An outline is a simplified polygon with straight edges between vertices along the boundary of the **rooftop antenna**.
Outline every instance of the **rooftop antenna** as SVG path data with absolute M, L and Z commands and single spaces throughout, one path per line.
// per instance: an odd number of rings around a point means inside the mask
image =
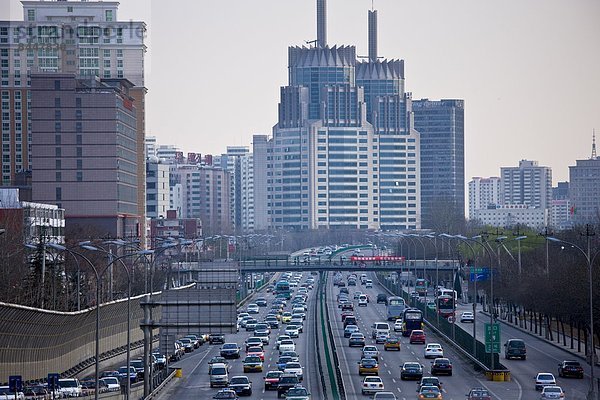
M 377 47 L 378 43 L 377 33 L 377 10 L 371 9 L 368 13 L 368 57 L 370 62 L 376 62 L 378 57 L 377 55 L 378 51 Z
M 595 129 L 593 129 L 593 137 L 592 148 L 592 152 L 591 159 L 597 159 L 596 147 L 595 136 Z
M 326 0 L 317 0 L 317 46 L 322 48 L 326 47 L 327 41 L 327 7 Z

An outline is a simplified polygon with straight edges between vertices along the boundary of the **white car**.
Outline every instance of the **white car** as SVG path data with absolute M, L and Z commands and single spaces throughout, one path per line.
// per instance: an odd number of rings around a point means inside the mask
M 283 340 L 282 340 L 279 346 L 279 352 L 282 353 L 288 351 L 295 351 L 295 345 L 292 339 L 285 339 Z
M 368 305 L 368 300 L 366 295 L 362 294 L 361 294 L 358 299 L 358 306 L 361 307 L 367 307 Z
M 252 303 L 247 306 L 247 312 L 250 314 L 258 314 L 259 312 L 259 306 L 256 304 L 254 303 Z
M 540 399 L 544 400 L 551 399 L 564 399 L 565 395 L 561 387 L 559 386 L 545 386 L 542 390 Z
M 67 378 L 63 379 L 59 379 L 59 392 L 61 396 L 68 397 L 78 397 L 82 396 L 82 387 L 78 379 L 74 378 Z
M 461 314 L 460 321 L 461 322 L 469 322 L 474 323 L 475 320 L 474 315 L 472 312 L 464 312 Z
M 382 379 L 378 376 L 368 376 L 363 379 L 362 385 L 362 391 L 361 389 L 363 395 L 373 394 L 384 390 L 384 385 Z
M 386 392 L 379 392 L 374 395 L 373 400 L 397 400 L 397 399 L 396 395 L 392 392 L 388 392 L 390 391 Z
M 427 344 L 424 350 L 424 357 L 427 358 L 434 358 L 443 357 L 443 349 L 441 345 L 437 343 L 429 343 L 431 344 Z
M 363 347 L 362 354 L 362 358 L 371 358 L 378 359 L 379 353 L 379 352 L 376 346 L 371 345 L 367 345 Z
M 394 326 L 393 328 L 395 332 L 399 332 L 402 331 L 402 321 L 401 319 L 397 319 L 394 324 Z
M 100 381 L 103 381 L 107 386 L 107 390 L 110 391 L 119 391 L 120 389 L 120 383 L 118 377 L 114 377 L 110 376 L 112 377 L 105 377 L 100 379 Z
M 299 336 L 300 331 L 298 326 L 296 325 L 288 325 L 285 330 L 285 334 L 289 336 L 291 338 L 298 338 Z
M 303 368 L 299 362 L 288 362 L 285 367 L 284 372 L 285 373 L 292 373 L 296 374 L 299 380 L 302 381 L 303 379 Z
M 279 349 L 279 345 L 282 343 L 280 342 L 286 339 L 290 339 L 290 336 L 288 335 L 279 335 L 276 340 L 276 348 Z
M 537 374 L 535 380 L 535 389 L 538 390 L 543 390 L 544 387 L 549 386 L 556 386 L 556 381 L 554 375 L 551 373 L 542 372 Z

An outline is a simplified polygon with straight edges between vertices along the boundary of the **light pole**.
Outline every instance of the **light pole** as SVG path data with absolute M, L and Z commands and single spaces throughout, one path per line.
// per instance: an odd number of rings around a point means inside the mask
M 427 264 L 426 259 L 426 254 L 425 256 L 426 251 L 425 246 L 422 240 L 421 241 L 421 236 L 417 234 L 410 234 L 410 236 L 415 238 L 421 245 L 423 249 L 423 278 L 425 281 L 425 300 L 424 298 L 425 305 L 425 309 L 427 309 L 427 296 L 428 288 L 426 276 L 426 268 Z
M 596 400 L 594 376 L 595 360 L 594 327 L 593 296 L 593 272 L 592 268 L 594 260 L 600 251 L 597 252 L 591 257 L 591 236 L 589 233 L 587 236 L 587 251 L 586 251 L 576 244 L 553 237 L 547 237 L 547 240 L 553 242 L 566 244 L 580 251 L 586 259 L 588 266 L 589 296 L 589 307 L 590 311 L 589 318 L 591 344 L 589 353 L 590 373 L 591 380 L 587 400 Z

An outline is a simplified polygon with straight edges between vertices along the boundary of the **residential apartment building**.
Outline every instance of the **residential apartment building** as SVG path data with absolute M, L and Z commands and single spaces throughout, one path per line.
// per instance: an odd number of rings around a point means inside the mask
M 480 177 L 474 177 L 468 184 L 469 208 L 469 218 L 473 219 L 475 210 L 481 209 L 494 208 L 501 204 L 501 179 L 497 177 L 484 178 Z
M 412 109 L 414 113 L 414 128 L 419 132 L 420 140 L 420 179 L 421 201 L 421 222 L 422 228 L 435 228 L 435 219 L 439 217 L 439 210 L 452 206 L 464 220 L 465 199 L 464 150 L 464 100 L 451 99 L 435 101 L 423 99 L 412 101 Z
M 518 167 L 501 167 L 502 191 L 502 204 L 509 205 L 526 205 L 533 208 L 548 209 L 550 208 L 552 196 L 552 171 L 550 167 L 539 166 L 538 161 L 521 160 Z
M 144 146 L 145 118 L 144 56 L 146 49 L 144 42 L 146 28 L 145 23 L 138 21 L 118 21 L 118 2 L 86 1 L 23 1 L 23 21 L 0 21 L 0 90 L 1 94 L 0 113 L 2 118 L 1 177 L 2 186 L 14 184 L 18 172 L 32 170 L 32 97 L 29 89 L 32 75 L 40 73 L 65 73 L 84 78 L 99 77 L 105 79 L 127 79 L 133 84 L 128 94 L 136 105 L 136 151 L 137 209 L 134 214 L 143 216 L 145 212 L 145 150 Z
M 553 230 L 558 231 L 570 229 L 573 227 L 573 218 L 571 203 L 569 199 L 554 200 L 554 198 L 551 202 L 550 217 L 550 226 Z
M 569 189 L 572 212 L 573 224 L 597 224 L 600 220 L 600 157 L 594 157 L 584 160 L 576 160 L 576 165 L 569 167 Z
M 230 173 L 230 191 L 229 195 L 230 203 L 230 214 L 232 217 L 231 225 L 235 232 L 245 232 L 242 221 L 242 213 L 248 214 L 248 210 L 243 210 L 242 197 L 247 197 L 247 194 L 243 192 L 242 173 L 242 163 L 247 165 L 247 161 L 243 160 L 251 155 L 247 146 L 227 146 L 227 153 L 213 157 L 213 165 Z M 245 170 L 246 174 L 252 171 Z M 246 175 L 246 179 L 249 177 Z
M 169 165 L 159 159 L 155 156 L 151 156 L 147 158 L 146 171 L 146 218 L 165 218 L 170 207 L 170 198 Z
M 34 202 L 53 204 L 65 210 L 66 227 L 78 228 L 101 237 L 137 237 L 145 235 L 145 213 L 139 214 L 138 189 L 138 141 L 135 99 L 129 94 L 134 85 L 126 79 L 100 79 L 93 77 L 78 79 L 75 74 L 46 73 L 31 75 L 32 111 L 32 198 Z

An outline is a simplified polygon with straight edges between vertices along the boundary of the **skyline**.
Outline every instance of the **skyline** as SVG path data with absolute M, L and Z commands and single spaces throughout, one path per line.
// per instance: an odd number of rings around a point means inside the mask
M 600 35 L 600 27 L 594 25 L 593 16 L 600 14 L 600 4 L 591 0 L 567 4 L 560 1 L 543 2 L 534 0 L 496 6 L 464 0 L 450 5 L 439 1 L 401 4 L 391 0 L 376 0 L 375 7 L 379 12 L 379 52 L 383 57 L 404 59 L 406 68 L 406 90 L 413 93 L 413 99 L 465 99 L 465 178 L 467 182 L 474 176 L 498 176 L 502 166 L 515 166 L 522 159 L 534 160 L 553 169 L 553 182 L 568 180 L 568 166 L 591 155 L 592 129 L 600 130 L 600 79 L 598 71 L 600 56 L 594 45 Z M 137 0 L 122 0 L 118 19 L 144 20 L 148 26 L 146 80 L 148 89 L 146 133 L 157 137 L 158 144 L 174 144 L 184 151 L 218 154 L 226 152 L 226 146 L 243 145 L 250 146 L 253 134 L 272 134 L 271 128 L 276 123 L 279 88 L 287 84 L 287 48 L 316 38 L 316 11 L 312 0 L 291 4 L 270 0 L 249 4 L 236 0 L 208 3 L 161 2 Z M 365 0 L 329 0 L 328 5 L 328 44 L 357 45 L 357 54 L 367 55 L 367 12 L 372 2 Z M 11 0 L 9 14 L 0 9 L 1 19 L 22 19 L 22 9 L 19 1 Z M 184 4 L 186 15 L 197 16 L 196 23 L 180 24 Z M 179 39 L 201 37 L 196 48 L 193 41 Z M 187 116 L 194 119 L 201 115 L 202 122 L 191 123 Z

